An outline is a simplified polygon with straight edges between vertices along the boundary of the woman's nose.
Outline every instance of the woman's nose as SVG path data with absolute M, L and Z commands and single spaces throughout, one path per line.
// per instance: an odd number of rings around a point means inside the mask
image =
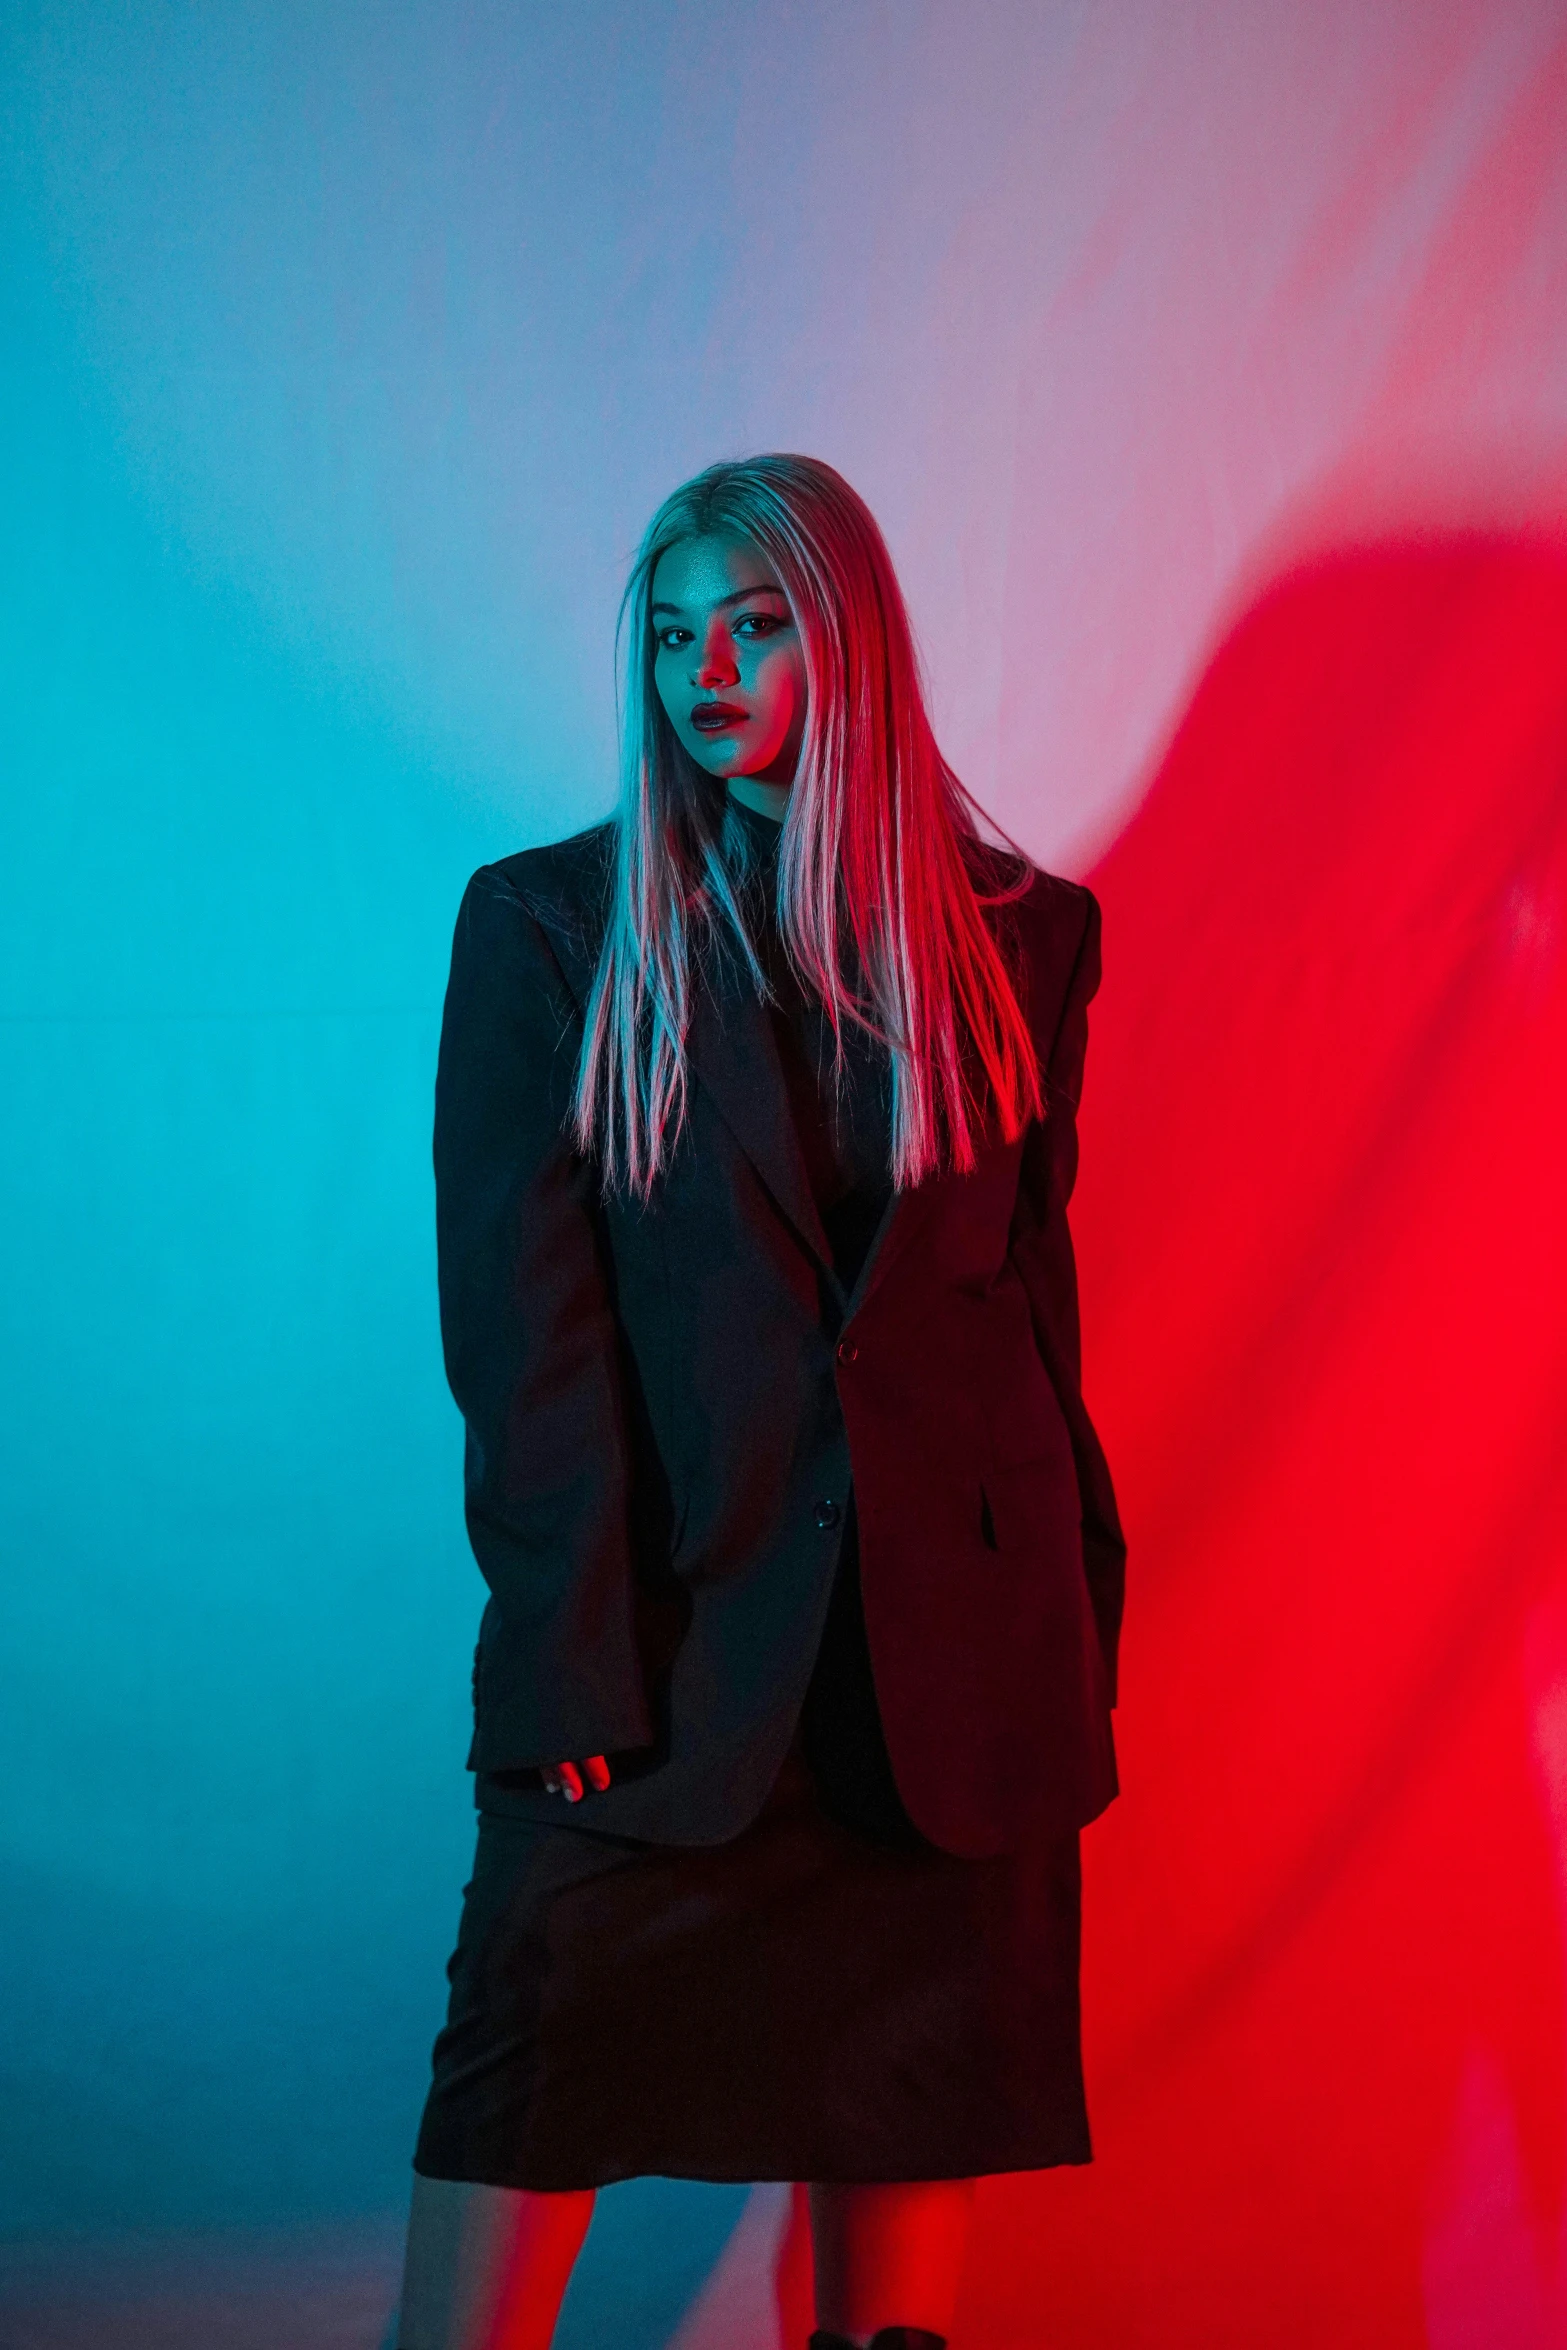
M 700 689 L 711 689 L 736 682 L 739 674 L 731 649 L 725 639 L 714 637 L 702 649 L 695 673 L 695 683 Z

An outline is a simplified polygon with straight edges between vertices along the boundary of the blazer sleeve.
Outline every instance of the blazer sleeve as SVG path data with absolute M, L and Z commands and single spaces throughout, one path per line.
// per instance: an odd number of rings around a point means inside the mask
M 1116 1700 L 1118 1648 L 1124 1598 L 1125 1544 L 1106 1458 L 1082 1399 L 1080 1323 L 1076 1264 L 1067 1215 L 1078 1166 L 1077 1112 L 1081 1096 L 1088 1034 L 1087 1008 L 1101 981 L 1100 908 L 1092 893 L 1082 888 L 1083 924 L 1061 1015 L 1043 1062 L 1046 1115 L 1029 1127 L 1025 1140 L 1010 1251 L 1028 1292 L 1036 1341 L 1061 1405 L 1071 1438 L 1081 1500 L 1084 1565 L 1112 1703 Z
M 476 1669 L 477 1726 L 473 1759 L 480 1768 L 517 1768 L 650 1743 L 648 1696 L 634 1638 L 626 1431 L 614 1319 L 597 1225 L 594 1174 L 565 1131 L 579 1030 L 577 1011 L 539 923 L 503 877 L 486 867 L 471 879 L 459 910 L 439 1049 L 434 1140 L 441 1331 L 448 1380 L 465 1423 L 465 1507 L 470 1543 L 492 1596 Z

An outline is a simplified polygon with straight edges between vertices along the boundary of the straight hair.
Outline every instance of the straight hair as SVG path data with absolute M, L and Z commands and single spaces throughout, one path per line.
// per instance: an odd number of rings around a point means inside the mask
M 892 1074 L 891 1183 L 905 1190 L 946 1165 L 965 1172 L 976 1164 L 976 1138 L 993 1108 L 1007 1142 L 1044 1109 L 1038 1065 L 1027 1022 L 987 911 L 1025 895 L 1035 870 L 1023 851 L 1006 860 L 982 842 L 975 804 L 935 744 L 907 610 L 882 535 L 864 502 L 830 465 L 802 455 L 770 454 L 713 465 L 671 493 L 649 523 L 621 599 L 616 642 L 627 629 L 621 721 L 622 772 L 606 930 L 587 1006 L 570 1122 L 579 1149 L 598 1155 L 604 1187 L 647 1199 L 684 1126 L 694 955 L 738 949 L 763 1000 L 771 995 L 745 914 L 748 842 L 723 780 L 701 769 L 678 740 L 656 688 L 650 603 L 655 565 L 671 546 L 711 535 L 750 543 L 775 572 L 802 640 L 807 687 L 804 734 L 779 844 L 776 911 L 781 938 L 797 977 L 823 1004 L 835 1037 L 835 1071 L 841 1079 L 844 1023 L 854 1023 L 890 1052 Z

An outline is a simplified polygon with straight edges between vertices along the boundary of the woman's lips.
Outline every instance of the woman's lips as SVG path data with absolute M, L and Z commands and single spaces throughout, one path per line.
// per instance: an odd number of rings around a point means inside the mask
M 745 722 L 747 713 L 735 706 L 721 703 L 696 705 L 692 712 L 691 723 L 699 731 L 714 733 L 727 730 Z

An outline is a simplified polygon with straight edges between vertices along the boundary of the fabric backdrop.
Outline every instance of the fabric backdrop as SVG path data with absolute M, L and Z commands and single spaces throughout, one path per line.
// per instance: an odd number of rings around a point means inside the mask
M 0 969 L 4 1104 L 0 1585 L 6 2340 L 129 2292 L 130 2232 L 154 2341 L 375 2340 L 470 1832 L 461 1754 L 478 1579 L 461 1536 L 459 1434 L 437 1355 L 428 1146 L 431 1073 L 452 913 L 473 864 L 599 817 L 612 801 L 614 605 L 641 524 L 669 486 L 716 455 L 801 447 L 839 464 L 881 516 L 913 606 L 948 755 L 1000 821 L 1104 900 L 1106 981 L 1093 1015 L 1078 1209 L 1088 1392 L 1119 1479 L 1131 1547 L 1120 1802 L 1085 1838 L 1091 2170 L 988 2184 L 956 2350 L 1278 2344 L 1530 2350 L 1567 2339 L 1567 1542 L 1567 1109 L 1567 10 L 1556 0 L 1275 0 L 357 8 L 19 3 L 0 32 L 0 396 L 5 414 Z M 606 2196 L 562 2325 L 563 2345 L 796 2346 L 807 2276 L 789 2195 L 640 2183 Z

